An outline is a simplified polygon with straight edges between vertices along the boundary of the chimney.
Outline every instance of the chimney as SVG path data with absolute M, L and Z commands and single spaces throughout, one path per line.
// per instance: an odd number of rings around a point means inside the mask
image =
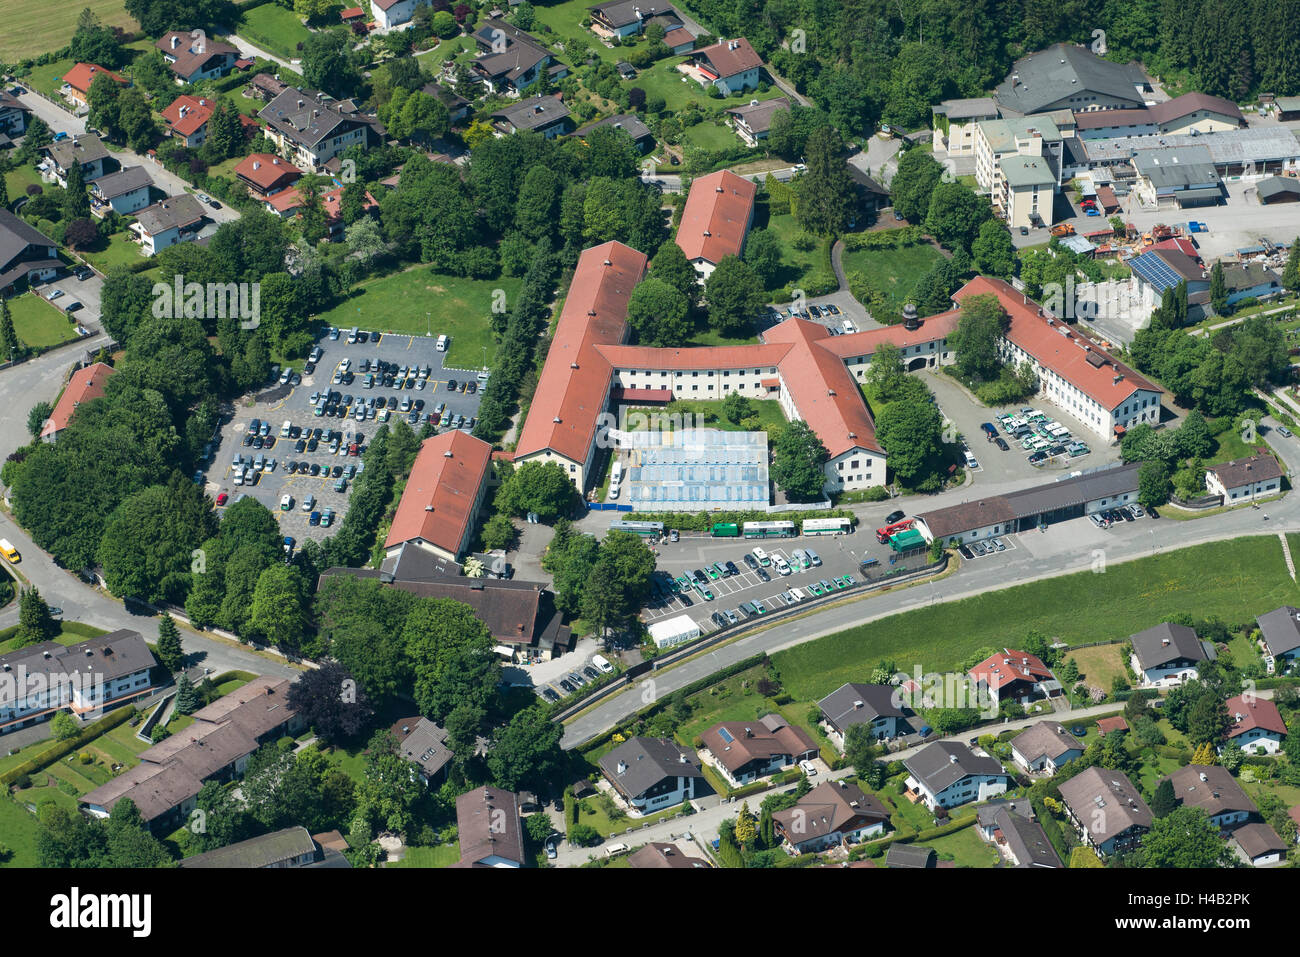
M 752 728 L 746 727 L 744 730 L 744 736 L 748 738 L 753 736 Z M 48 657 L 48 652 L 47 655 Z
M 1208 782 L 1208 775 L 1204 772 L 1199 772 L 1199 779 L 1203 782 Z
M 949 760 L 951 764 L 958 764 L 958 757 L 954 754 L 949 754 Z
M 301 110 L 304 106 L 304 102 L 302 99 L 298 99 L 297 102 L 297 108 Z
M 260 169 L 260 161 L 254 160 L 251 168 L 255 171 Z
M 1162 638 L 1161 643 L 1163 647 L 1167 646 L 1171 643 L 1168 638 Z
M 171 49 L 177 49 L 180 45 L 181 40 L 179 35 L 174 34 L 171 38 Z

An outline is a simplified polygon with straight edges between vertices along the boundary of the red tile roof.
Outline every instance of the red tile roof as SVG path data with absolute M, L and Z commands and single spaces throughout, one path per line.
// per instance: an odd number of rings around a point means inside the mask
M 1052 673 L 1038 657 L 1027 652 L 1006 648 L 1000 653 L 996 653 L 973 667 L 968 673 L 975 682 L 983 681 L 990 689 L 996 692 L 1006 685 L 1019 681 L 1034 683 L 1054 680 Z
M 1127 366 L 1116 361 L 1096 344 L 1059 321 L 1052 325 L 1036 304 L 1003 280 L 980 276 L 969 282 L 952 296 L 959 303 L 971 295 L 995 294 L 1010 317 L 1010 327 L 1006 335 L 1009 340 L 1033 357 L 1041 365 L 1057 374 L 1108 410 L 1114 410 L 1142 388 L 1159 394 L 1164 391 Z M 1090 353 L 1105 361 L 1098 367 L 1087 361 Z M 1090 351 L 1084 351 L 1083 344 L 1090 345 Z
M 346 22 L 351 19 L 365 17 L 365 11 L 360 7 L 353 7 L 345 9 L 340 12 L 340 19 Z
M 821 341 L 823 347 L 842 359 L 873 355 L 882 343 L 890 343 L 902 349 L 907 347 L 947 338 L 956 328 L 960 314 L 958 310 L 950 310 L 921 320 L 917 330 L 909 330 L 899 324 L 837 336 Z
M 720 78 L 727 78 L 762 66 L 762 61 L 748 40 L 742 37 L 735 40 L 724 40 L 696 51 L 691 55 L 698 60 L 706 59 Z
M 675 240 L 688 260 L 702 259 L 715 265 L 726 255 L 740 255 L 752 213 L 757 184 L 726 170 L 695 179 L 689 192 Z
M 103 363 L 96 363 L 74 373 L 53 411 L 45 423 L 41 433 L 41 439 L 66 428 L 79 405 L 103 395 L 105 383 L 115 370 Z
M 273 154 L 261 153 L 253 153 L 242 160 L 232 169 L 236 176 L 252 184 L 264 193 L 277 185 L 300 178 L 302 174 L 293 164 Z
M 215 105 L 212 100 L 185 95 L 180 95 L 161 112 L 168 126 L 181 135 L 188 137 L 199 131 L 212 115 Z
M 341 207 L 341 201 L 344 191 L 344 187 L 340 187 L 322 194 L 321 199 L 327 217 L 331 220 L 341 220 L 342 216 Z M 366 189 L 365 196 L 366 200 L 364 210 L 378 210 L 378 203 L 370 192 Z
M 83 94 L 88 94 L 94 79 L 101 74 L 108 75 L 119 83 L 125 85 L 129 84 L 128 80 L 120 75 L 97 64 L 77 63 L 63 77 L 64 82 Z
M 670 50 L 683 45 L 694 42 L 695 38 L 689 31 L 684 28 L 677 28 L 666 33 L 662 41 Z
M 487 473 L 492 451 L 490 444 L 458 430 L 453 430 L 427 439 L 422 443 L 399 503 L 385 543 L 385 549 L 416 539 L 422 539 L 452 554 L 459 554 L 467 530 L 474 520 L 474 508 Z
M 282 216 L 291 211 L 300 208 L 303 204 L 303 198 L 296 186 L 281 191 L 264 199 L 265 203 Z
M 1150 248 L 1156 250 L 1173 250 L 1181 253 L 1195 260 L 1199 260 L 1200 256 L 1194 244 L 1190 240 L 1179 237 L 1165 240 L 1155 244 Z
M 822 344 L 833 337 L 825 326 L 794 317 L 765 333 L 765 341 L 769 343 L 789 342 L 793 347 L 778 367 L 781 379 L 800 416 L 819 437 L 832 458 L 857 448 L 878 452 L 882 451 L 876 439 L 874 422 L 866 406 L 858 384 L 841 359 Z
M 627 333 L 626 312 L 632 289 L 646 272 L 647 256 L 619 242 L 610 242 L 584 250 L 579 258 L 536 391 L 516 450 L 515 459 L 549 450 L 579 463 L 584 462 L 595 435 L 597 421 L 612 379 L 613 369 L 596 347 L 621 343 Z
M 1120 716 L 1116 716 L 1100 719 L 1096 723 L 1100 734 L 1104 736 L 1116 731 L 1128 731 L 1129 729 L 1126 719 Z
M 1225 736 L 1231 738 L 1257 728 L 1285 736 L 1288 732 L 1285 724 L 1276 705 L 1270 700 L 1259 698 L 1253 695 L 1247 700 L 1246 695 L 1239 695 L 1227 700 L 1225 704 L 1229 720 L 1229 726 Z

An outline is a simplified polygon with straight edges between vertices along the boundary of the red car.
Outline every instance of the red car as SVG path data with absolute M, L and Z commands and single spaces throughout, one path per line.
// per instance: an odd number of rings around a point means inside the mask
M 220 507 L 225 505 L 228 499 L 228 494 L 224 492 L 218 494 L 216 498 L 216 505 Z

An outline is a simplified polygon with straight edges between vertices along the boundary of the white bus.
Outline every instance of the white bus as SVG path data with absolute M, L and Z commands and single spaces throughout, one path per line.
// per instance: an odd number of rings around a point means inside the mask
M 802 534 L 805 536 L 846 534 L 852 531 L 852 524 L 850 518 L 818 518 L 818 519 L 805 519 L 802 524 Z

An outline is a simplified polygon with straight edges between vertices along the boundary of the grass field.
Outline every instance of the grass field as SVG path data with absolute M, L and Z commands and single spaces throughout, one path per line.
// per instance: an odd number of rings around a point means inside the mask
M 762 93 L 752 90 L 727 97 L 715 99 L 709 96 L 698 82 L 685 76 L 676 69 L 676 65 L 684 61 L 684 57 L 670 56 L 653 64 L 640 72 L 636 78 L 627 82 L 627 86 L 636 86 L 645 90 L 648 97 L 663 96 L 668 111 L 675 113 L 693 105 L 708 109 L 722 108 L 746 104 L 752 100 L 764 100 L 782 96 L 781 92 L 775 85 Z M 598 47 L 603 54 L 614 52 Z M 615 60 L 622 58 L 616 55 Z
M 846 250 L 843 255 L 843 266 L 846 276 L 858 271 L 871 280 L 882 293 L 899 309 L 913 292 L 919 281 L 943 255 L 935 248 L 927 243 L 895 249 L 871 250 Z
M 7 796 L 0 796 L 0 835 L 3 835 L 3 842 L 11 851 L 10 857 L 5 861 L 0 863 L 0 867 L 21 868 L 37 867 L 38 863 L 37 850 L 38 823 L 36 817 L 23 806 Z
M 34 348 L 50 346 L 76 338 L 73 324 L 69 322 L 65 313 L 36 295 L 29 292 L 11 301 L 10 308 L 15 330 L 20 340 Z
M 61 630 L 52 640 L 65 646 L 77 644 L 79 642 L 87 640 L 87 635 L 65 630 Z M 0 654 L 4 654 L 17 648 L 16 640 L 12 637 L 0 642 Z M 102 630 L 99 634 L 106 634 Z
M 31 73 L 21 79 L 22 84 L 44 93 L 57 101 L 61 101 L 60 92 L 62 85 L 62 77 L 74 64 L 73 59 L 63 59 L 47 64 L 33 67 Z
M 973 867 L 986 868 L 994 866 L 999 861 L 999 854 L 993 847 L 981 839 L 976 826 L 972 825 L 948 835 L 927 842 L 925 846 L 931 847 L 941 859 L 951 859 L 957 867 Z
M 293 11 L 271 2 L 245 11 L 237 32 L 250 42 L 289 60 L 300 57 L 297 45 L 307 40 L 311 33 Z
M 126 12 L 123 0 L 78 0 L 74 2 L 53 3 L 42 0 L 0 0 L 0 21 L 15 27 L 0 32 L 0 61 L 10 62 L 59 49 L 67 44 L 73 36 L 79 15 L 84 8 L 90 8 L 106 26 L 121 26 L 130 32 L 138 28 L 138 23 Z
M 449 867 L 457 861 L 460 855 L 458 843 L 447 843 L 431 847 L 410 847 L 406 849 L 403 858 L 399 861 L 388 863 L 384 866 L 398 868 L 442 868 Z
M 739 144 L 740 140 L 734 131 L 720 122 L 710 121 L 705 121 L 689 128 L 682 134 L 685 141 L 703 149 L 712 151 L 728 149 Z
M 891 658 L 899 669 L 910 672 L 917 663 L 928 671 L 948 671 L 981 647 L 1001 647 L 1034 630 L 1073 645 L 1127 636 L 1181 613 L 1238 622 L 1294 600 L 1294 585 L 1284 567 L 1280 544 L 1273 536 L 1258 536 L 1204 545 L 1111 566 L 1104 576 L 1085 571 L 899 614 L 778 652 L 772 659 L 788 692 L 798 699 L 819 699 L 846 682 L 863 680 L 878 660 Z
M 142 257 L 141 246 L 133 240 L 133 234 L 127 230 L 123 230 L 110 236 L 107 244 L 101 249 L 95 250 L 79 251 L 81 256 L 102 273 L 106 273 L 111 268 L 122 265 L 129 266 L 139 262 Z
M 1079 668 L 1081 680 L 1090 686 L 1100 688 L 1109 693 L 1114 677 L 1122 675 L 1131 680 L 1135 677 L 1130 674 L 1126 663 L 1122 660 L 1121 645 L 1104 645 L 1071 652 L 1068 657 L 1073 657 Z
M 23 165 L 4 173 L 7 189 L 11 202 L 15 202 L 21 197 L 26 195 L 26 190 L 29 185 L 44 186 L 39 173 L 30 165 Z
M 684 427 L 701 427 L 726 431 L 746 431 L 738 424 L 734 424 L 723 417 L 721 401 L 674 400 L 662 409 L 649 408 L 629 409 L 627 414 L 640 413 L 647 417 L 644 421 L 629 420 L 629 426 L 634 431 L 649 430 L 653 423 L 658 431 L 672 431 L 679 420 Z M 751 400 L 750 404 L 754 414 L 758 417 L 761 429 L 769 432 L 784 427 L 787 421 L 778 400 Z M 648 417 L 656 415 L 666 415 L 671 418 L 655 420 Z M 680 420 L 671 419 L 676 415 L 683 416 Z M 688 413 L 694 418 L 686 419 Z
M 417 55 L 416 59 L 422 71 L 429 73 L 436 74 L 442 63 L 460 54 L 468 51 L 472 57 L 476 48 L 476 44 L 472 36 L 461 36 L 448 40 L 444 40 L 433 50 Z M 539 14 L 542 8 L 538 8 Z
M 818 282 L 833 282 L 833 277 L 824 275 L 824 258 L 820 245 L 807 250 L 796 249 L 791 242 L 792 238 L 803 231 L 792 214 L 768 216 L 764 203 L 756 212 L 755 225 L 764 226 L 780 242 L 782 267 L 773 279 L 769 288 L 769 292 L 790 288 L 799 288 L 806 283 L 805 277 L 817 277 Z
M 354 325 L 378 331 L 424 335 L 427 328 L 433 335 L 446 334 L 452 339 L 445 360 L 447 366 L 455 368 L 477 368 L 484 363 L 484 347 L 488 366 L 493 365 L 496 346 L 490 327 L 491 310 L 497 290 L 504 292 L 507 309 L 520 288 L 521 279 L 503 277 L 492 281 L 464 279 L 432 273 L 427 267 L 418 267 L 363 284 L 352 297 L 316 318 L 329 325 L 349 328 Z

